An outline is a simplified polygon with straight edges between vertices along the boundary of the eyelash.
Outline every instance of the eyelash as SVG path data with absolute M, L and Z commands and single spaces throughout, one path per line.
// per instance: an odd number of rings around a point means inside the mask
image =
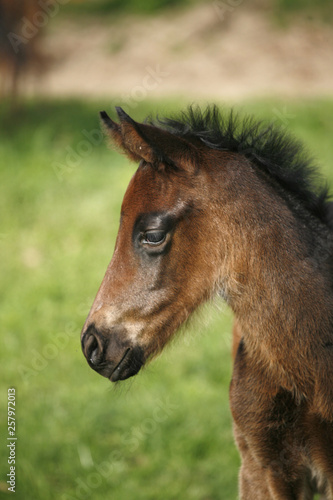
M 146 231 L 143 235 L 141 242 L 146 245 L 153 246 L 158 246 L 165 242 L 166 236 L 166 232 L 161 230 L 152 230 L 150 231 Z M 151 239 L 148 238 L 150 237 Z

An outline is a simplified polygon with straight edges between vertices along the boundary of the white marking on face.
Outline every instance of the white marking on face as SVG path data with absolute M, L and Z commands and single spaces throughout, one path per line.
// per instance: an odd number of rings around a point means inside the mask
M 137 320 L 129 318 L 126 318 L 126 312 L 116 305 L 112 306 L 103 303 L 96 307 L 93 316 L 96 312 L 99 319 L 98 324 L 104 329 L 112 329 L 112 327 L 121 326 L 126 330 L 128 339 L 132 341 L 136 341 L 147 326 L 145 320 Z
M 105 309 L 105 323 L 110 326 L 120 323 L 122 323 L 121 319 L 123 315 L 123 313 L 118 306 L 106 306 Z
M 125 321 L 123 324 L 127 332 L 127 337 L 132 341 L 137 341 L 144 329 L 146 323 L 143 321 Z

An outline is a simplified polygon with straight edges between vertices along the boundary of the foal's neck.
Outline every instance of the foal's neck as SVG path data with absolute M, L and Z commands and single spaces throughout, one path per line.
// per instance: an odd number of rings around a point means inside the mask
M 227 281 L 224 285 L 230 304 L 241 327 L 246 350 L 253 361 L 260 364 L 274 379 L 278 387 L 283 387 L 300 395 L 307 395 L 314 385 L 314 371 L 317 361 L 320 357 L 323 344 L 332 342 L 332 330 L 333 292 L 330 264 L 333 253 L 333 233 L 323 224 L 308 213 L 308 225 L 303 222 L 278 196 L 265 205 L 268 193 L 264 191 L 258 198 L 254 197 L 243 206 L 239 201 L 229 221 L 231 230 L 227 251 L 231 257 L 224 262 L 224 276 L 227 268 L 229 272 Z

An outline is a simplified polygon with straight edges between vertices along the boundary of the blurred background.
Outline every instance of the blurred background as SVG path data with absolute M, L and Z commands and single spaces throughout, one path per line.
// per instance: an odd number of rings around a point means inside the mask
M 123 194 L 135 168 L 125 158 L 107 149 L 99 124 L 98 112 L 104 108 L 111 116 L 115 105 L 120 105 L 138 121 L 150 113 L 165 116 L 192 103 L 214 103 L 272 121 L 296 135 L 317 160 L 323 174 L 332 184 L 333 88 L 333 13 L 331 1 L 277 0 L 141 0 L 0 0 L 0 235 L 1 301 L 0 428 L 0 498 L 8 498 L 7 390 L 16 388 L 16 496 L 19 500 L 114 499 L 157 500 L 236 500 L 239 457 L 234 445 L 228 399 L 231 364 L 230 355 L 232 316 L 224 304 L 207 305 L 186 332 L 181 332 L 177 339 L 138 376 L 115 387 L 88 368 L 80 349 L 80 331 L 112 255 Z

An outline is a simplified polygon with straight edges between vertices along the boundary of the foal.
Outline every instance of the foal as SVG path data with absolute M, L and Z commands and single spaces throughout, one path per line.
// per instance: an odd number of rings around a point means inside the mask
M 242 458 L 240 474 L 240 499 L 245 500 L 310 500 L 317 491 L 322 499 L 333 500 L 333 217 L 326 189 L 315 187 L 315 170 L 299 144 L 274 127 L 266 127 L 250 119 L 241 122 L 231 114 L 224 118 L 214 106 L 203 111 L 191 108 L 177 118 L 143 124 L 135 122 L 122 109 L 117 108 L 119 123 L 112 121 L 104 111 L 101 116 L 112 142 L 140 165 L 128 186 L 122 205 L 120 227 L 113 256 L 82 331 L 82 348 L 90 367 L 115 382 L 136 374 L 145 362 L 160 350 L 195 309 L 217 293 L 223 296 L 234 312 L 234 368 L 230 391 L 230 399 L 236 441 Z

